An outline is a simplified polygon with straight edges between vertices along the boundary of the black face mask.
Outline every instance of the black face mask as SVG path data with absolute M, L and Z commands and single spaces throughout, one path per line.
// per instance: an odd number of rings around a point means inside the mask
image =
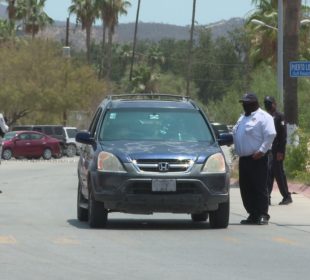
M 249 116 L 250 114 L 258 109 L 258 104 L 256 103 L 251 103 L 243 102 L 242 104 L 245 114 L 245 116 Z
M 272 103 L 270 102 L 264 102 L 265 109 L 268 111 L 272 111 Z

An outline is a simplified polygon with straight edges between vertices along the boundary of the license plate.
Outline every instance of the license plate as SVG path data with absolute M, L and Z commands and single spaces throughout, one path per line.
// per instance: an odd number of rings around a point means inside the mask
M 176 180 L 174 179 L 153 179 L 152 182 L 152 191 L 155 192 L 176 192 Z

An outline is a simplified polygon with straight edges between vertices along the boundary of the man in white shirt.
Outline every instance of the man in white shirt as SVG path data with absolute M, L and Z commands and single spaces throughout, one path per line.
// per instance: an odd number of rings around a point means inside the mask
M 1 164 L 2 154 L 2 139 L 5 133 L 8 132 L 9 128 L 6 123 L 4 118 L 2 114 L 0 112 L 0 130 L 1 128 L 0 135 L 0 162 Z
M 257 97 L 254 93 L 246 93 L 240 100 L 244 110 L 244 114 L 239 119 L 233 129 L 235 151 L 239 158 L 239 182 L 241 195 L 244 206 L 249 215 L 247 219 L 241 221 L 241 224 L 253 224 L 264 225 L 268 223 L 270 217 L 268 213 L 269 199 L 268 191 L 266 185 L 267 179 L 268 161 L 267 152 L 271 149 L 272 143 L 276 135 L 276 132 L 273 119 L 270 114 L 260 109 Z

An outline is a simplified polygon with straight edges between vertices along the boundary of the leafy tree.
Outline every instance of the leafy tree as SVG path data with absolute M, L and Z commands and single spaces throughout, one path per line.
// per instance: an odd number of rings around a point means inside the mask
M 1 43 L 6 42 L 11 38 L 13 31 L 12 25 L 11 25 L 9 21 L 0 19 L 0 46 L 1 44 Z
M 159 77 L 158 73 L 153 72 L 151 68 L 148 65 L 144 64 L 139 64 L 138 66 L 133 69 L 133 74 L 131 84 L 133 88 L 132 91 L 134 93 L 145 93 L 158 92 L 157 84 Z
M 215 42 L 212 38 L 209 30 L 201 30 L 199 40 L 194 51 L 193 72 L 193 78 L 198 88 L 198 95 L 202 102 L 206 104 L 213 99 L 221 99 L 226 93 L 235 80 L 240 79 L 241 70 L 244 66 L 238 57 L 232 42 L 226 38 L 218 38 Z
M 10 123 L 48 123 L 60 123 L 63 119 L 63 115 L 64 111 L 76 110 L 81 111 L 88 111 L 92 110 L 94 105 L 96 106 L 104 93 L 105 85 L 99 82 L 94 71 L 88 65 L 84 65 L 74 60 L 64 60 L 62 56 L 62 50 L 60 45 L 46 41 L 34 40 L 30 42 L 23 41 L 10 48 L 3 47 L 0 53 L 0 81 L 1 85 L 0 90 L 0 96 L 2 107 L 6 116 L 10 119 Z

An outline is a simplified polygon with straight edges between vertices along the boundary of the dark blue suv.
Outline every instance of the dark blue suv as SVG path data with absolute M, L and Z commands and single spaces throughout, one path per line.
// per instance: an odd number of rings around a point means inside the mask
M 116 95 L 107 97 L 101 104 L 95 114 L 88 131 L 80 132 L 76 135 L 76 141 L 83 143 L 78 168 L 78 190 L 77 211 L 79 221 L 89 221 L 90 227 L 106 227 L 109 212 L 118 212 L 142 214 L 151 214 L 155 212 L 188 213 L 194 222 L 203 222 L 209 218 L 211 228 L 227 228 L 229 220 L 229 170 L 222 151 L 219 145 L 232 145 L 232 134 L 220 134 L 217 140 L 212 128 L 204 112 L 191 99 L 181 96 L 158 94 L 137 94 L 135 95 Z

